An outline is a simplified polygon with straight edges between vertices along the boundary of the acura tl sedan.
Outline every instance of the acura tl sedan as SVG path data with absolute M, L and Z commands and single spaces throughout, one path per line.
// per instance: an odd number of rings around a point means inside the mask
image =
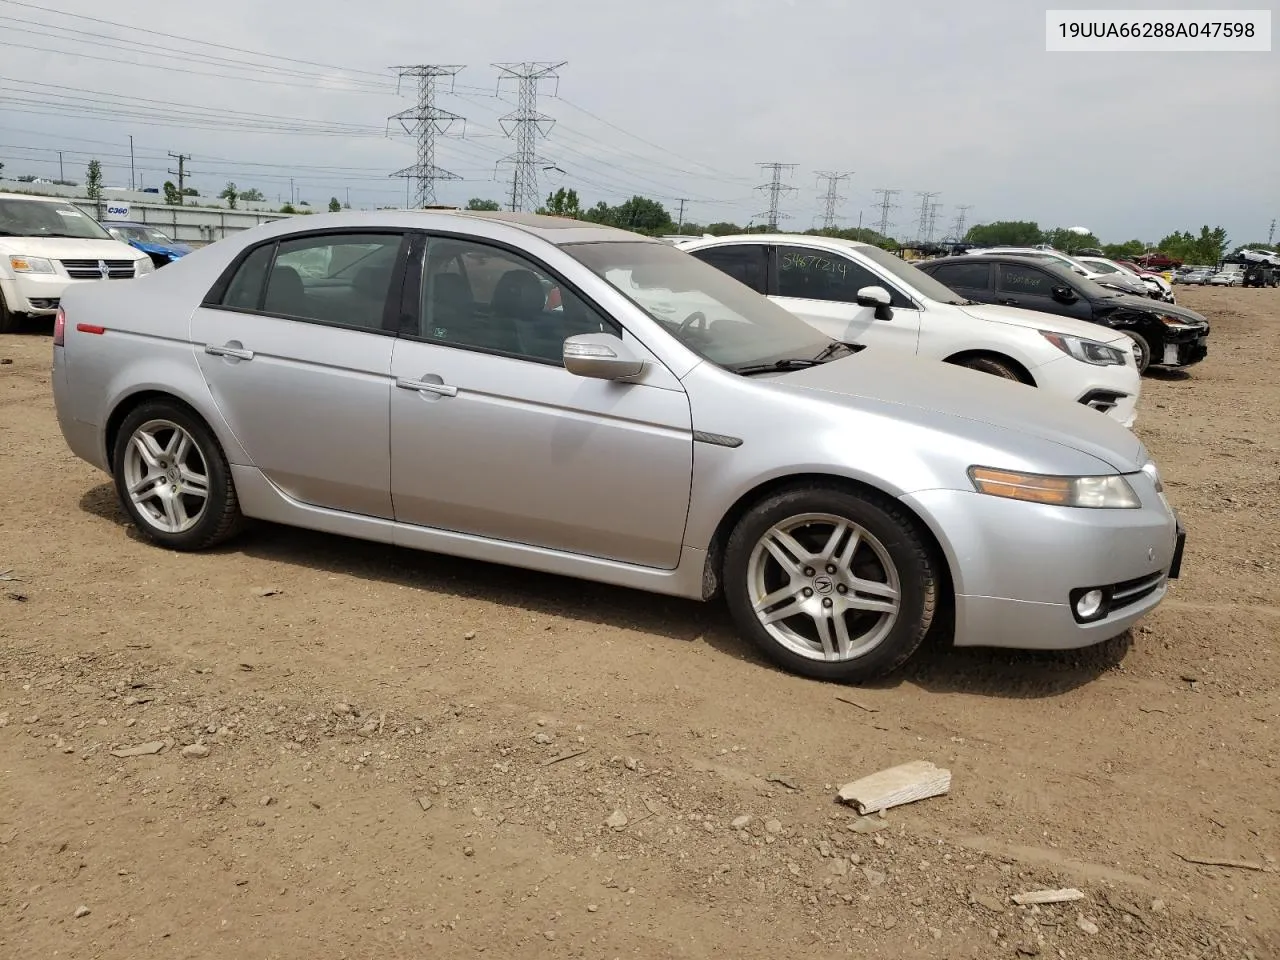
M 381 211 L 288 218 L 212 244 L 141 280 L 82 285 L 67 292 L 55 323 L 53 381 L 59 423 L 72 451 L 113 476 L 121 503 L 141 533 L 164 548 L 199 551 L 229 539 L 251 518 L 701 600 L 723 596 L 739 630 L 784 669 L 823 679 L 855 682 L 888 672 L 908 660 L 935 622 L 961 645 L 1072 649 L 1116 636 L 1156 606 L 1179 571 L 1184 535 L 1142 442 L 1120 424 L 1081 406 L 1004 379 L 834 340 L 720 271 L 659 240 L 566 219 L 488 213 Z

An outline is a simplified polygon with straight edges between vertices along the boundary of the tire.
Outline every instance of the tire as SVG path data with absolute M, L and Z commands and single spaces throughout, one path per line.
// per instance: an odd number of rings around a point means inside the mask
M 1022 382 L 1022 378 L 1016 370 L 1005 361 L 997 357 L 980 355 L 967 358 L 956 363 L 959 366 L 1011 380 Z
M 1126 330 L 1122 331 L 1133 340 L 1135 345 L 1135 358 L 1139 374 L 1144 374 L 1150 365 L 1151 357 L 1151 346 L 1147 339 L 1142 335 L 1136 332 Z
M 0 291 L 0 333 L 6 333 L 13 332 L 17 327 L 17 315 L 13 313 L 9 310 L 2 291 Z
M 225 454 L 207 425 L 183 404 L 167 400 L 146 401 L 126 416 L 118 433 L 112 460 L 113 474 L 120 503 L 142 535 L 153 542 L 173 550 L 188 551 L 205 550 L 229 539 L 240 530 L 243 520 Z
M 864 681 L 890 673 L 907 661 L 922 643 L 938 611 L 939 579 L 932 556 L 914 518 L 891 499 L 874 493 L 855 493 L 822 484 L 787 488 L 756 505 L 738 522 L 726 546 L 723 576 L 726 600 L 739 632 L 752 640 L 770 660 L 790 672 L 818 679 L 842 682 Z M 850 608 L 858 602 L 883 604 L 884 610 Z M 756 609 L 776 615 L 767 627 Z M 851 555 L 841 557 L 849 549 L 854 531 L 860 535 Z M 839 538 L 832 536 L 838 524 L 844 528 Z

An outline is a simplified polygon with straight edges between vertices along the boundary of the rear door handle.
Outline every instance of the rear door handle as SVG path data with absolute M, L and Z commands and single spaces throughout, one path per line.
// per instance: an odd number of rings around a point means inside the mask
M 205 352 L 211 355 L 229 357 L 241 360 L 252 360 L 255 354 L 252 350 L 226 345 L 222 346 L 206 345 Z
M 456 397 L 458 391 L 457 387 L 445 384 L 405 378 L 396 378 L 396 386 L 403 389 L 426 392 L 446 397 Z

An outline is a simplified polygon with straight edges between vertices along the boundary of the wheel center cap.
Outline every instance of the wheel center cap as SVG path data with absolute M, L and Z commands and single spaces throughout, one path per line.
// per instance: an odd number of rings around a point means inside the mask
M 828 595 L 833 592 L 835 586 L 833 580 L 828 576 L 822 575 L 813 579 L 813 588 L 816 593 L 820 595 Z
M 167 478 L 172 482 L 176 482 L 179 478 L 179 471 L 175 468 L 170 468 L 166 473 Z

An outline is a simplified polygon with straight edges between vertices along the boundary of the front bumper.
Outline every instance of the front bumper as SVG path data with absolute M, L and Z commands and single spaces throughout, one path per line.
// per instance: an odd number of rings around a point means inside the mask
M 1089 407 L 1119 422 L 1131 430 L 1136 422 L 1141 380 L 1134 361 L 1130 359 L 1124 365 L 1098 366 L 1084 363 L 1064 355 L 1031 370 L 1037 386 L 1041 389 Z M 1132 342 L 1124 336 L 1106 344 L 1132 356 Z
M 931 490 L 904 497 L 903 501 L 931 524 L 941 543 L 951 570 L 955 596 L 955 645 L 1034 649 L 1074 649 L 1100 643 L 1123 632 L 1155 608 L 1167 594 L 1169 580 L 1180 572 L 1182 546 L 1185 536 L 1176 517 L 1143 474 L 1128 477 L 1144 504 L 1137 510 L 1100 510 L 1043 506 L 961 491 Z M 1073 591 L 1103 589 L 1109 598 L 1102 619 L 1079 623 L 1071 606 Z
M 64 290 L 72 284 L 84 282 L 55 274 L 16 274 L 12 279 L 0 279 L 0 287 L 11 312 L 40 316 L 51 316 L 55 314 Z
M 1185 331 L 1167 332 L 1162 351 L 1157 355 L 1153 354 L 1150 365 L 1165 367 L 1183 367 L 1195 364 L 1205 359 L 1208 352 L 1207 340 L 1210 332 L 1208 326 L 1204 326 Z

